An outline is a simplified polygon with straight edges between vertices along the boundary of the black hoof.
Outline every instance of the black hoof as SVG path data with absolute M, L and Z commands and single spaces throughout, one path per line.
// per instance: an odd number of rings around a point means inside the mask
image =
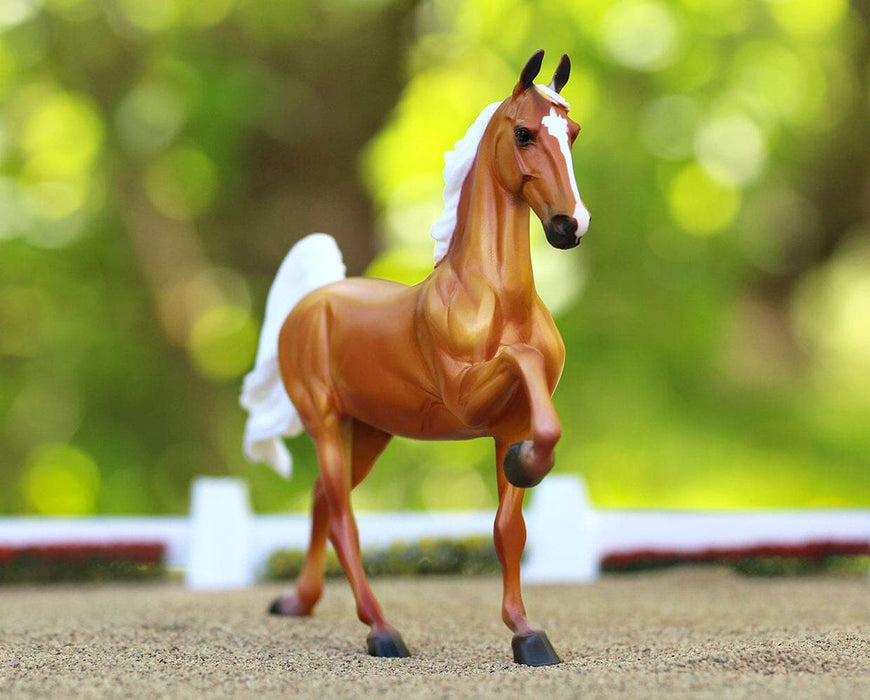
M 294 594 L 292 595 L 286 595 L 278 597 L 271 605 L 268 610 L 269 614 L 281 616 L 303 616 L 308 614 L 300 610 L 298 597 Z
M 516 663 L 532 666 L 542 666 L 553 665 L 562 663 L 561 659 L 553 648 L 545 632 L 541 631 L 514 635 L 512 642 L 513 655 Z
M 398 632 L 394 630 L 392 631 L 373 632 L 368 635 L 367 642 L 367 650 L 370 655 L 378 657 L 393 658 L 410 657 L 411 655 L 407 647 Z
M 510 446 L 504 460 L 504 473 L 509 483 L 519 488 L 530 488 L 536 486 L 542 479 L 529 474 L 523 464 L 520 453 L 523 442 L 517 442 Z

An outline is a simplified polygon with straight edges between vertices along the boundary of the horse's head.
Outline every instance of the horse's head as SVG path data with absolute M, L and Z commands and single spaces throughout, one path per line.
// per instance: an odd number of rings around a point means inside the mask
M 559 93 L 570 75 L 570 61 L 564 54 L 549 86 L 535 85 L 533 81 L 539 72 L 544 53 L 541 49 L 529 59 L 512 94 L 497 112 L 502 118 L 493 120 L 496 125 L 495 146 L 496 170 L 502 183 L 511 193 L 527 202 L 542 222 L 548 241 L 556 248 L 567 249 L 576 246 L 589 226 L 590 216 L 581 199 L 576 184 L 570 148 L 581 129 L 568 115 L 568 104 Z

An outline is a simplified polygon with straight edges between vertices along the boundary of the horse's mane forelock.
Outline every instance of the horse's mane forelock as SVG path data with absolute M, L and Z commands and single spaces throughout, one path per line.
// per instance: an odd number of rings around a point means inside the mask
M 501 102 L 495 102 L 485 108 L 469 128 L 465 135 L 455 143 L 453 150 L 445 153 L 445 165 L 443 173 L 445 184 L 443 197 L 445 205 L 442 215 L 432 226 L 430 234 L 436 241 L 434 255 L 436 265 L 447 255 L 457 222 L 457 213 L 462 186 L 470 170 L 476 156 L 479 145 L 488 124 Z

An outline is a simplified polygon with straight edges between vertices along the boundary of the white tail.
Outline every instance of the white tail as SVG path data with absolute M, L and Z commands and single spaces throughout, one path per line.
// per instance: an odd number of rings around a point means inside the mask
M 289 312 L 304 296 L 322 286 L 344 279 L 346 271 L 339 248 L 331 235 L 316 233 L 305 237 L 295 244 L 285 258 L 278 271 L 267 298 L 265 317 L 261 332 L 255 366 L 244 379 L 240 403 L 249 413 L 243 441 L 245 455 L 252 461 L 268 463 L 284 476 L 289 477 L 292 472 L 292 458 L 281 438 L 299 435 L 304 429 L 298 413 L 286 393 L 281 377 L 278 362 L 278 339 L 281 328 Z

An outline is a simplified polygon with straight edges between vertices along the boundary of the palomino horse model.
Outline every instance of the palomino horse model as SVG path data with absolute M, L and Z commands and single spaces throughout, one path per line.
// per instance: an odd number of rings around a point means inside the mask
M 412 287 L 380 279 L 344 278 L 344 265 L 332 237 L 312 233 L 292 247 L 270 290 L 255 368 L 245 379 L 241 404 L 250 412 L 245 434 L 245 454 L 290 475 L 291 459 L 280 437 L 307 431 L 315 444 L 320 473 L 315 485 L 310 546 L 294 592 L 273 602 L 272 614 L 308 616 L 323 593 L 325 539 L 330 538 L 354 593 L 359 619 L 370 627 L 367 649 L 374 656 L 409 656 L 400 634 L 386 619 L 361 566 L 358 531 L 351 505 L 350 491 L 365 478 L 393 435 L 430 440 L 494 437 L 499 501 L 493 537 L 503 573 L 502 619 L 514 633 L 512 644 L 515 661 L 533 666 L 560 663 L 544 631 L 528 621 L 521 594 L 520 563 L 526 535 L 521 507 L 525 489 L 537 485 L 552 467 L 561 428 L 551 397 L 564 365 L 565 348 L 551 316 L 535 291 L 530 255 L 529 206 L 540 219 L 550 245 L 562 249 L 574 248 L 589 226 L 589 215 L 577 191 L 570 150 L 580 127 L 567 117 L 568 104 L 559 93 L 570 75 L 569 57 L 563 56 L 549 86 L 533 84 L 544 58 L 541 50 L 530 58 L 509 98 L 487 107 L 446 159 L 445 213 L 432 229 L 437 242 L 435 269 L 425 281 Z

